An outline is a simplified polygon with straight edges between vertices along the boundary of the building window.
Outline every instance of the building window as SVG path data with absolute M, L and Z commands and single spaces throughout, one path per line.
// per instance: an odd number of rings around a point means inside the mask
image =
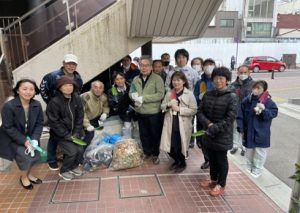
M 271 18 L 273 17 L 274 5 L 274 0 L 249 0 L 248 7 L 248 17 L 263 18 Z
M 234 27 L 234 19 L 221 19 L 220 22 L 220 27 Z
M 272 23 L 258 22 L 254 22 L 252 23 L 247 23 L 247 31 L 246 33 L 247 37 L 254 37 L 269 38 L 271 37 L 272 29 Z

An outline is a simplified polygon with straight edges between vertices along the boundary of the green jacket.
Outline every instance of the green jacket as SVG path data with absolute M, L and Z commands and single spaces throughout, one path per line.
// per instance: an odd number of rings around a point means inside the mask
M 143 86 L 142 79 L 141 75 L 135 77 L 132 82 L 129 93 L 130 98 L 132 98 L 131 94 L 135 92 L 137 92 L 139 96 L 143 96 L 143 102 L 141 106 L 139 107 L 135 107 L 135 111 L 138 113 L 143 114 L 155 114 L 160 112 L 161 110 L 160 111 L 161 100 L 163 99 L 165 90 L 164 88 L 164 84 L 162 78 L 158 75 L 152 72 L 148 77 L 143 89 Z

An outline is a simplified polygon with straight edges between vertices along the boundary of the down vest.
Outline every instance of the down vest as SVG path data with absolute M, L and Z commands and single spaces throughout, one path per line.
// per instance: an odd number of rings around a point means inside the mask
M 233 145 L 233 123 L 235 119 L 236 115 L 237 107 L 237 98 L 230 88 L 225 88 L 227 89 L 221 91 L 214 89 L 205 93 L 201 102 L 197 115 L 199 122 L 201 123 L 205 130 L 207 129 L 209 124 L 213 123 L 215 127 L 215 132 L 213 136 L 205 135 L 203 139 L 206 146 L 210 149 L 217 151 L 223 151 L 230 150 Z

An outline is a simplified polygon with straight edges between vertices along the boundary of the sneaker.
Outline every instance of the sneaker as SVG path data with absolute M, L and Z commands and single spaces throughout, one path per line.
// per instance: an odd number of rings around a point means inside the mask
M 225 191 L 225 187 L 220 186 L 222 185 L 217 184 L 210 192 L 210 195 L 214 197 L 216 197 L 220 195 Z
M 59 176 L 65 180 L 68 181 L 72 180 L 74 178 L 73 174 L 72 174 L 69 172 L 65 172 L 63 173 L 59 173 Z
M 189 153 L 190 152 L 186 151 L 186 154 L 185 158 L 186 160 L 189 159 Z
M 55 171 L 59 170 L 59 168 L 57 162 L 52 162 L 54 163 L 48 163 L 48 166 L 51 171 Z
M 152 159 L 152 161 L 154 165 L 158 165 L 160 162 L 160 160 L 158 156 L 153 156 Z
M 78 176 L 78 177 L 83 175 L 83 173 L 81 169 L 79 168 L 81 167 L 77 167 L 77 168 L 70 170 L 69 173 L 74 174 L 72 175 Z
M 250 175 L 252 173 L 252 169 L 249 167 L 247 167 L 246 170 Z
M 251 176 L 255 177 L 253 178 L 257 178 L 260 177 L 262 174 L 262 172 L 257 172 L 259 171 L 252 170 L 251 172 Z
M 208 169 L 209 167 L 209 162 L 207 161 L 203 163 L 200 168 L 203 169 Z
M 217 184 L 217 182 L 216 181 L 208 180 L 204 180 L 200 182 L 200 186 L 205 189 L 210 189 L 208 188 L 213 189 Z
M 245 150 L 242 149 L 240 154 L 241 156 L 245 156 Z
M 237 152 L 238 148 L 234 147 L 235 148 L 232 148 L 230 152 L 231 154 L 235 154 Z

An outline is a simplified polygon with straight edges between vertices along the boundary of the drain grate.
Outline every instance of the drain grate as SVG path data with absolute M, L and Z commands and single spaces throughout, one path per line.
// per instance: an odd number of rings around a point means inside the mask
M 160 182 L 156 174 L 146 174 L 144 175 L 138 175 L 122 176 L 118 176 L 118 180 L 119 196 L 121 199 L 130 198 L 142 197 L 163 196 L 164 194 Z
M 62 180 L 62 179 L 58 180 L 49 201 L 50 204 L 71 203 L 86 202 L 98 201 L 100 196 L 100 177 L 95 177 L 91 178 L 84 178 L 76 179 L 69 181 Z

